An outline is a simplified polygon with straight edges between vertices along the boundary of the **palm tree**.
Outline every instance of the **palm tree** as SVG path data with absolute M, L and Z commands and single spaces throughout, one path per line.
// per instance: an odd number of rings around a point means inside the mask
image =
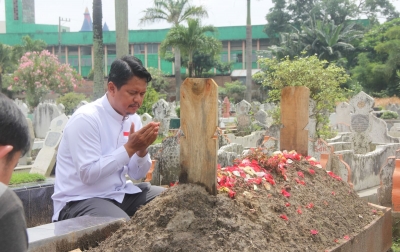
M 309 42 L 305 49 L 313 54 L 316 53 L 320 59 L 325 59 L 329 61 L 336 60 L 342 57 L 343 53 L 349 51 L 354 50 L 354 46 L 351 44 L 358 38 L 362 36 L 361 32 L 354 29 L 353 30 L 355 23 L 352 23 L 346 26 L 343 24 L 335 25 L 333 21 L 327 22 L 317 20 L 313 26 L 309 27 L 303 26 L 303 39 L 309 41 L 313 40 L 311 44 Z
M 189 0 L 153 0 L 153 7 L 148 8 L 144 11 L 145 15 L 140 19 L 140 24 L 142 25 L 162 21 L 166 21 L 176 27 L 184 21 L 190 18 L 197 18 L 208 17 L 207 11 L 201 6 L 192 6 L 189 4 Z M 182 81 L 180 72 L 181 64 L 181 58 L 179 49 L 175 47 L 175 69 L 176 91 L 176 100 L 179 101 L 180 93 L 180 86 Z
M 205 50 L 208 48 L 215 47 L 211 40 L 207 39 L 205 33 L 210 32 L 214 32 L 216 31 L 215 27 L 211 26 L 201 26 L 199 19 L 191 19 L 187 19 L 188 27 L 181 25 L 171 28 L 162 44 L 161 43 L 160 52 L 161 56 L 164 56 L 167 50 L 167 48 L 171 46 L 179 49 L 184 57 L 188 57 L 188 61 L 189 77 L 193 77 L 193 55 L 196 50 Z
M 251 15 L 250 6 L 251 0 L 247 0 L 247 12 L 246 33 L 246 61 L 245 59 L 246 65 L 246 100 L 251 103 L 252 93 L 252 34 L 251 19 Z
M 104 80 L 103 57 L 103 44 L 102 21 L 102 0 L 94 0 L 93 3 L 93 41 L 94 63 L 94 74 L 93 81 L 94 79 L 93 98 L 95 99 L 99 98 L 104 95 Z

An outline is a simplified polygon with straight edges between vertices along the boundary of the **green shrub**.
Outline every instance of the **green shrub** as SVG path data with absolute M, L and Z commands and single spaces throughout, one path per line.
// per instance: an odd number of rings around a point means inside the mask
M 142 105 L 137 112 L 137 114 L 141 115 L 145 113 L 147 113 L 153 116 L 152 111 L 152 105 L 156 103 L 159 99 L 163 98 L 163 95 L 160 95 L 151 85 L 151 82 L 147 87 L 147 88 L 143 103 Z
M 64 105 L 65 109 L 65 114 L 67 115 L 71 115 L 76 107 L 81 101 L 86 100 L 86 98 L 84 94 L 70 92 L 58 98 L 56 102 L 57 102 L 57 104 L 61 103 Z
M 180 117 L 180 106 L 179 106 L 175 108 L 176 113 L 179 119 Z
M 246 90 L 246 87 L 241 81 L 237 80 L 232 82 L 227 82 L 223 85 L 226 87 L 219 87 L 218 93 L 223 99 L 226 95 L 228 97 L 231 102 L 237 103 L 244 99 L 244 95 Z
M 269 102 L 279 102 L 281 98 L 281 90 L 288 86 L 304 86 L 310 89 L 310 96 L 316 103 L 313 114 L 316 120 L 317 137 L 328 137 L 333 134 L 329 127 L 329 113 L 334 110 L 336 102 L 344 100 L 344 91 L 339 87 L 350 79 L 344 68 L 338 67 L 334 64 L 330 64 L 324 60 L 319 60 L 316 55 L 307 57 L 295 57 L 292 61 L 288 56 L 280 60 L 276 59 L 263 58 L 259 60 L 262 71 L 255 74 L 254 78 L 258 80 L 262 80 L 262 85 L 268 87 L 269 91 Z M 280 122 L 275 124 L 280 124 Z
M 396 119 L 398 118 L 398 114 L 397 112 L 389 111 L 384 111 L 381 117 L 381 119 L 389 120 L 390 119 Z

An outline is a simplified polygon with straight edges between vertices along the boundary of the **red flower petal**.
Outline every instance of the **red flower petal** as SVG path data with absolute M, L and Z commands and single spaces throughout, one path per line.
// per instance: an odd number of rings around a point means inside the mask
M 287 216 L 282 214 L 281 216 L 280 214 L 280 218 L 281 218 L 287 221 L 289 220 Z
M 235 192 L 231 190 L 231 191 L 228 192 L 228 196 L 231 198 L 234 198 L 236 194 L 236 192 Z
M 306 207 L 306 208 L 310 209 L 314 207 L 314 204 L 313 203 L 309 203 Z
M 346 234 L 343 238 L 343 239 L 348 240 L 351 238 L 347 235 Z
M 310 230 L 311 234 L 314 235 L 318 234 L 318 231 L 316 230 Z
M 315 170 L 314 170 L 310 168 L 308 171 L 311 175 L 314 175 L 315 174 Z
M 297 212 L 298 214 L 302 214 L 302 210 L 299 208 L 298 207 Z
M 303 172 L 299 171 L 297 173 L 299 177 L 304 178 L 304 176 Z
M 287 201 L 285 204 L 286 207 L 289 207 L 290 205 L 289 201 L 288 203 Z
M 281 192 L 285 197 L 289 198 L 290 197 L 290 193 L 288 192 L 284 189 L 282 189 Z

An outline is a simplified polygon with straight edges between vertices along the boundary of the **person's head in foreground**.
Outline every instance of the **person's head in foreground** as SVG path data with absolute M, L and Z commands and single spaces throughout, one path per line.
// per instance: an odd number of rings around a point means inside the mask
M 25 117 L 22 112 L 14 102 L 2 93 L 0 93 L 0 181 L 6 185 L 9 183 L 13 171 L 18 162 L 19 158 L 25 154 L 30 149 L 30 141 L 28 125 Z

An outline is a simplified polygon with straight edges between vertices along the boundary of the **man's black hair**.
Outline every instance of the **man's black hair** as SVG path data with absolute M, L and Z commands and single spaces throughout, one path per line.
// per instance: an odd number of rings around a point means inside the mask
M 9 145 L 13 146 L 12 151 L 7 155 L 10 160 L 16 152 L 21 151 L 21 156 L 25 155 L 29 151 L 30 147 L 30 135 L 28 126 L 27 121 L 25 117 L 22 112 L 14 102 L 6 96 L 0 92 L 0 145 L 4 146 Z
M 116 86 L 118 90 L 124 85 L 133 77 L 135 76 L 141 79 L 145 79 L 149 83 L 152 79 L 151 75 L 143 66 L 141 60 L 131 55 L 127 55 L 122 57 L 121 59 L 116 59 L 111 65 L 108 80 L 108 82 L 113 82 L 115 86 Z

